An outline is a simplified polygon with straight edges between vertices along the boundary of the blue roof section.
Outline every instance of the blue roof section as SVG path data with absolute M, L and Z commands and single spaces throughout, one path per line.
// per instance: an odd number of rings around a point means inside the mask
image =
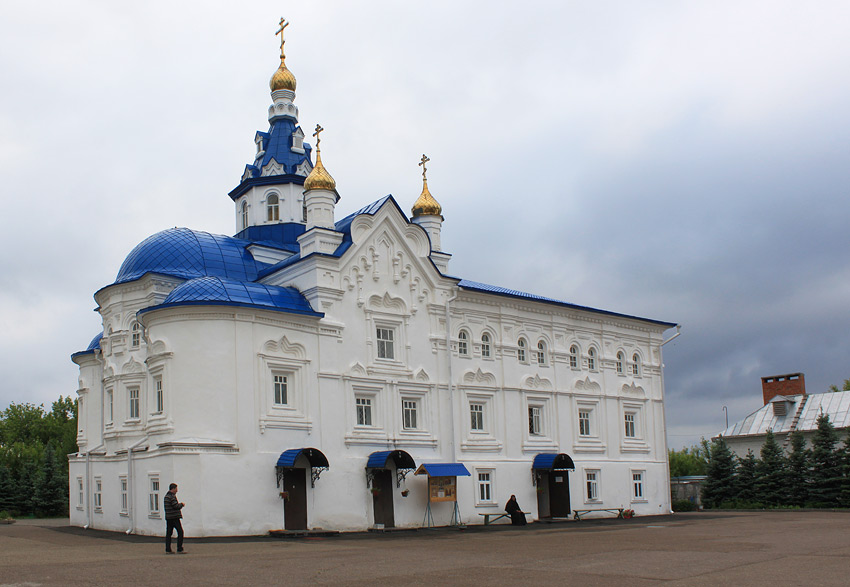
M 314 311 L 309 303 L 297 289 L 290 287 L 281 287 L 256 283 L 235 281 L 213 276 L 209 276 L 190 280 L 176 287 L 160 305 L 144 309 L 140 313 L 162 308 L 183 305 L 233 305 L 258 308 L 319 317 L 324 315 Z
M 187 228 L 173 228 L 158 233 L 149 237 L 136 246 L 127 257 L 119 270 L 115 283 L 122 283 L 138 279 L 148 273 L 163 274 L 185 279 L 191 279 L 210 275 L 243 281 L 252 281 L 256 279 L 259 270 L 267 265 L 254 260 L 246 248 L 251 242 L 226 236 L 191 230 Z
M 448 476 L 470 476 L 469 472 L 463 464 L 459 463 L 426 463 L 421 465 L 414 475 L 419 475 L 424 473 L 431 477 Z
M 329 462 L 323 453 L 317 449 L 313 448 L 298 448 L 287 450 L 281 453 L 276 464 L 277 467 L 294 467 L 296 460 L 303 454 L 308 460 L 311 467 L 329 467 Z
M 234 238 L 249 241 L 254 244 L 278 248 L 294 252 L 298 252 L 300 249 L 297 242 L 298 237 L 305 232 L 306 226 L 300 223 L 280 223 L 276 224 L 251 226 L 242 230 L 234 236 Z
M 84 351 L 80 351 L 72 354 L 71 357 L 72 358 L 85 354 L 93 353 L 100 348 L 100 344 L 103 337 L 103 332 L 99 332 L 91 341 L 88 346 Z
M 623 318 L 633 319 L 671 328 L 676 326 L 676 323 L 662 321 L 618 313 L 574 304 L 503 287 L 490 285 L 465 279 L 461 279 L 458 285 L 462 289 L 484 293 L 524 299 L 534 301 L 553 304 L 572 309 L 590 312 Z
M 563 453 L 540 453 L 535 456 L 531 469 L 544 470 L 563 470 L 576 468 L 570 456 Z
M 395 450 L 391 451 L 381 451 L 370 453 L 366 467 L 368 469 L 374 468 L 381 469 L 386 468 L 389 461 L 392 460 L 398 469 L 410 469 L 415 468 L 415 463 L 413 459 L 407 452 L 400 450 Z
M 312 147 L 307 143 L 303 143 L 304 154 L 292 151 L 292 134 L 298 128 L 293 120 L 288 118 L 281 118 L 272 122 L 268 132 L 257 131 L 255 138 L 261 139 L 262 158 L 251 162 L 245 168 L 249 173 L 249 177 L 241 182 L 239 186 L 230 193 L 231 198 L 235 199 L 245 191 L 243 187 L 249 182 L 258 180 L 272 178 L 272 181 L 266 183 L 296 183 L 303 185 L 305 177 L 295 175 L 298 167 L 305 161 L 311 161 L 311 155 Z M 283 167 L 282 173 L 278 175 L 262 177 L 262 168 L 273 160 Z

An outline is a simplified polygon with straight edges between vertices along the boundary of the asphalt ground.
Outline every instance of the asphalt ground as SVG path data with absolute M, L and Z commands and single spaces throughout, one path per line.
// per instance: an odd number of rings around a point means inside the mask
M 162 539 L 67 527 L 67 521 L 23 521 L 10 525 L 0 525 L 0 585 L 232 585 L 429 585 L 629 585 L 850 585 L 850 511 L 774 511 L 770 512 L 703 512 L 618 520 L 592 520 L 554 524 L 532 524 L 526 527 L 496 526 L 379 534 L 361 533 L 291 539 L 265 537 L 186 539 L 187 555 L 165 555 Z

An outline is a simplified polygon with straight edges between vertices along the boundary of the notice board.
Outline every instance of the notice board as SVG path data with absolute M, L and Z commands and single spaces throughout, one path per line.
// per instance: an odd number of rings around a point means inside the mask
M 456 476 L 445 476 L 429 477 L 429 502 L 443 502 L 456 501 Z

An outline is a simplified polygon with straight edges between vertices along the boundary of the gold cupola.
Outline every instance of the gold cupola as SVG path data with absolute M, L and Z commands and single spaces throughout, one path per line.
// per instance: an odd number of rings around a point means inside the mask
M 316 139 L 316 163 L 306 179 L 303 186 L 305 191 L 318 190 L 336 191 L 336 186 L 335 181 L 325 168 L 322 163 L 320 151 L 320 133 L 324 130 L 321 126 L 317 124 L 316 129 L 313 135 Z
M 421 216 L 441 216 L 442 209 L 440 205 L 433 197 L 428 189 L 425 164 L 430 160 L 427 156 L 423 154 L 419 165 L 423 167 L 423 188 L 421 193 L 412 208 L 412 214 L 414 218 Z
M 272 92 L 279 90 L 287 90 L 295 92 L 296 88 L 296 78 L 286 66 L 285 62 L 284 45 L 285 43 L 283 31 L 289 23 L 285 21 L 282 17 L 280 23 L 280 27 L 276 34 L 281 34 L 280 66 L 272 76 L 270 82 L 270 88 Z

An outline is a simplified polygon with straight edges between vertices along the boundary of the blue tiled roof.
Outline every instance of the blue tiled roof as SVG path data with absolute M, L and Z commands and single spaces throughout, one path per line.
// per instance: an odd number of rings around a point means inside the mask
M 276 183 L 296 183 L 303 184 L 304 176 L 295 176 L 297 168 L 306 160 L 311 160 L 311 145 L 303 143 L 304 154 L 292 152 L 292 133 L 298 128 L 292 119 L 282 118 L 276 120 L 272 123 L 268 132 L 257 132 L 256 137 L 261 139 L 261 148 L 264 152 L 262 158 L 245 166 L 250 176 L 240 183 L 240 187 L 251 180 L 261 179 L 262 168 L 273 160 L 283 167 L 282 173 L 276 176 L 266 176 Z M 239 187 L 229 194 L 234 198 L 234 192 L 239 192 Z
M 87 348 L 83 351 L 76 352 L 71 355 L 72 359 L 77 356 L 90 353 L 94 353 L 98 349 L 100 348 L 100 344 L 103 337 L 103 331 L 94 337 L 89 344 Z
M 298 448 L 296 449 L 290 449 L 282 452 L 276 464 L 277 467 L 293 467 L 299 456 L 304 455 L 308 460 L 311 467 L 329 467 L 329 463 L 325 455 L 317 449 L 313 448 Z
M 127 257 L 119 270 L 115 283 L 121 283 L 135 280 L 148 273 L 154 273 L 189 279 L 211 275 L 243 281 L 252 281 L 256 279 L 258 271 L 267 265 L 255 261 L 246 248 L 249 242 L 231 237 L 183 228 L 173 228 L 158 233 L 149 237 L 136 246 Z
M 241 282 L 212 276 L 188 280 L 173 290 L 162 304 L 142 310 L 142 313 L 159 308 L 182 305 L 235 305 L 260 308 L 319 317 L 324 315 L 314 311 L 309 303 L 297 289 L 290 287 L 281 287 L 249 282 Z
M 304 224 L 291 222 L 264 225 L 250 226 L 236 234 L 234 238 L 250 241 L 255 244 L 290 250 L 297 253 L 299 249 L 297 238 L 304 233 L 306 228 Z
M 672 328 L 676 323 L 655 320 L 588 307 L 578 305 L 554 299 L 507 288 L 461 279 L 457 286 L 463 289 L 485 293 L 524 299 L 557 305 L 568 308 L 602 314 L 611 316 L 638 320 Z
M 463 464 L 459 463 L 426 463 L 421 465 L 415 474 L 418 475 L 425 473 L 429 476 L 433 477 L 442 476 L 470 476 L 469 472 Z

